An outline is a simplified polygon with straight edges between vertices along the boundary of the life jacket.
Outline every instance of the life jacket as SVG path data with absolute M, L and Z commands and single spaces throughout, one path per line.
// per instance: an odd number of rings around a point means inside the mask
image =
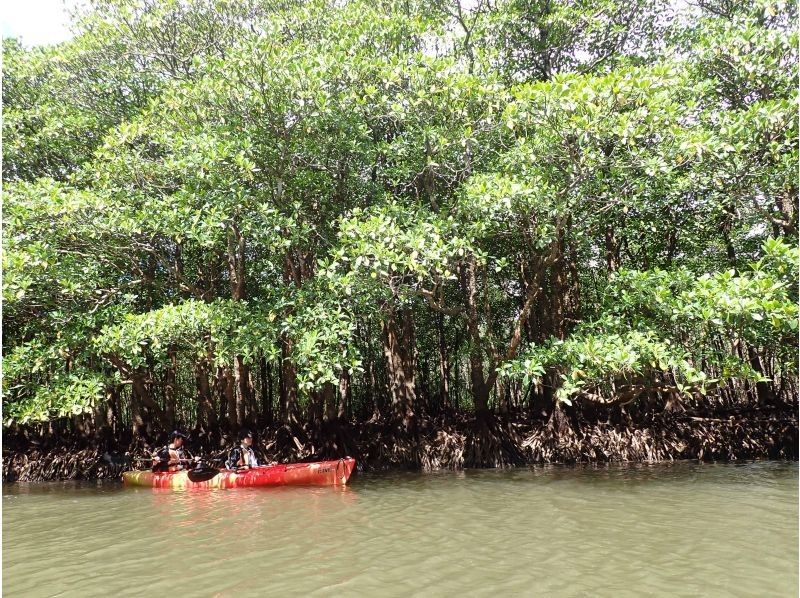
M 153 465 L 152 471 L 157 472 L 173 472 L 182 470 L 183 466 L 181 463 L 169 465 L 169 461 L 173 459 L 172 452 L 174 451 L 178 459 L 183 458 L 182 449 L 176 448 L 171 449 L 169 445 L 165 445 L 156 452 L 155 456 L 159 457 L 159 462 Z
M 155 452 L 154 456 L 159 458 L 159 461 L 154 463 L 152 467 L 152 472 L 165 472 L 169 471 L 169 465 L 168 463 L 170 459 L 169 448 L 167 444 L 159 449 Z
M 228 460 L 226 462 L 226 468 L 232 470 L 244 465 L 257 466 L 257 461 L 253 449 L 248 447 L 238 446 L 231 450 Z M 238 464 L 242 460 L 242 465 Z
M 243 447 L 243 459 L 246 465 L 249 465 L 250 467 L 254 467 L 258 465 L 256 457 L 254 451 L 251 447 Z

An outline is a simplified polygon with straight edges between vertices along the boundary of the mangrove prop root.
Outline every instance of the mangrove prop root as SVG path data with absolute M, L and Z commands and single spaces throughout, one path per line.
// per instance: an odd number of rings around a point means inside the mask
M 717 414 L 663 412 L 637 422 L 627 414 L 601 421 L 584 419 L 580 412 L 556 412 L 548 419 L 531 420 L 518 414 L 506 419 L 492 417 L 472 419 L 462 416 L 422 418 L 409 430 L 389 421 L 377 421 L 358 424 L 336 421 L 313 425 L 276 426 L 259 431 L 256 450 L 267 461 L 288 462 L 355 456 L 361 469 L 414 469 L 427 471 L 468 467 L 499 467 L 543 463 L 657 462 L 682 459 L 733 460 L 766 458 L 796 460 L 798 456 L 797 416 L 793 409 L 777 413 L 747 413 Z M 3 481 L 87 480 L 119 479 L 122 472 L 136 464 L 136 457 L 146 457 L 156 444 L 148 445 L 139 439 L 113 447 L 70 444 L 65 441 L 46 445 L 28 438 L 4 438 L 3 457 Z M 225 454 L 230 444 L 223 446 L 191 447 L 193 454 L 207 457 Z

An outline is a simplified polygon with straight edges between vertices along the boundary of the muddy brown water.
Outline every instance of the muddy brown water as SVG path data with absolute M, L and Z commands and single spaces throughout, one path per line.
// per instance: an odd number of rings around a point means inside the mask
M 2 594 L 8 596 L 276 596 L 798 596 L 798 463 L 757 462 L 742 464 L 686 463 L 591 467 L 552 466 L 513 470 L 354 476 L 347 488 L 282 488 L 186 492 L 124 488 L 119 482 L 18 484 L 3 485 L 2 524 Z

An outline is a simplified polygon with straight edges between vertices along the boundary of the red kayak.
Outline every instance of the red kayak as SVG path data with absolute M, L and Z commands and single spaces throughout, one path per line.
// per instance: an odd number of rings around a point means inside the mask
M 127 471 L 122 474 L 125 485 L 159 488 L 186 489 L 203 489 L 290 485 L 307 486 L 325 486 L 346 484 L 355 466 L 355 459 L 347 457 L 339 460 L 308 463 L 286 464 L 263 466 L 244 471 L 220 470 L 164 472 L 140 471 Z

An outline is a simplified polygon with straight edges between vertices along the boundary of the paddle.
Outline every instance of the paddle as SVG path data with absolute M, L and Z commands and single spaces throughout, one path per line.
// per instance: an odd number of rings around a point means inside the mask
M 189 480 L 196 483 L 208 481 L 220 473 L 220 469 L 211 464 L 216 463 L 222 463 L 226 460 L 225 457 L 210 457 L 212 458 L 188 459 L 180 459 L 181 463 L 194 463 L 197 465 L 192 469 L 185 469 Z M 135 458 L 134 460 L 140 462 L 152 462 L 153 457 L 145 458 Z M 235 472 L 244 473 L 253 468 L 248 469 L 236 470 L 231 470 Z
M 212 458 L 210 459 L 202 459 L 198 460 L 192 459 L 181 459 L 181 463 L 195 463 L 194 469 L 188 469 L 180 470 L 186 472 L 191 482 L 201 482 L 208 481 L 219 473 L 219 469 L 210 464 L 225 460 L 217 457 L 217 459 Z M 151 462 L 154 458 L 136 458 L 135 461 L 144 462 Z M 159 473 L 179 473 L 177 472 L 156 472 Z
M 195 482 L 204 482 L 209 480 L 220 473 L 220 469 L 209 466 L 198 466 L 196 469 L 187 470 L 187 475 L 190 481 Z M 253 469 L 257 469 L 263 466 L 257 466 L 245 469 L 227 470 L 234 473 L 243 474 Z
M 140 462 L 150 462 L 155 458 L 153 457 L 137 457 L 132 459 L 133 461 Z M 180 462 L 195 462 L 195 459 L 180 459 Z
M 221 463 L 225 461 L 225 457 L 213 457 L 211 458 L 201 459 L 197 462 L 197 466 L 193 469 L 187 471 L 187 475 L 190 481 L 195 482 L 204 482 L 211 479 L 220 473 L 219 468 L 212 465 L 214 463 Z
M 148 463 L 153 461 L 155 457 L 138 457 L 133 459 L 133 461 L 141 463 Z M 179 459 L 180 463 L 195 463 L 198 462 L 194 459 Z M 173 462 L 174 465 L 174 459 Z
M 194 469 L 187 470 L 187 476 L 190 481 L 195 482 L 203 482 L 208 481 L 220 473 L 218 468 L 205 465 L 199 465 Z

